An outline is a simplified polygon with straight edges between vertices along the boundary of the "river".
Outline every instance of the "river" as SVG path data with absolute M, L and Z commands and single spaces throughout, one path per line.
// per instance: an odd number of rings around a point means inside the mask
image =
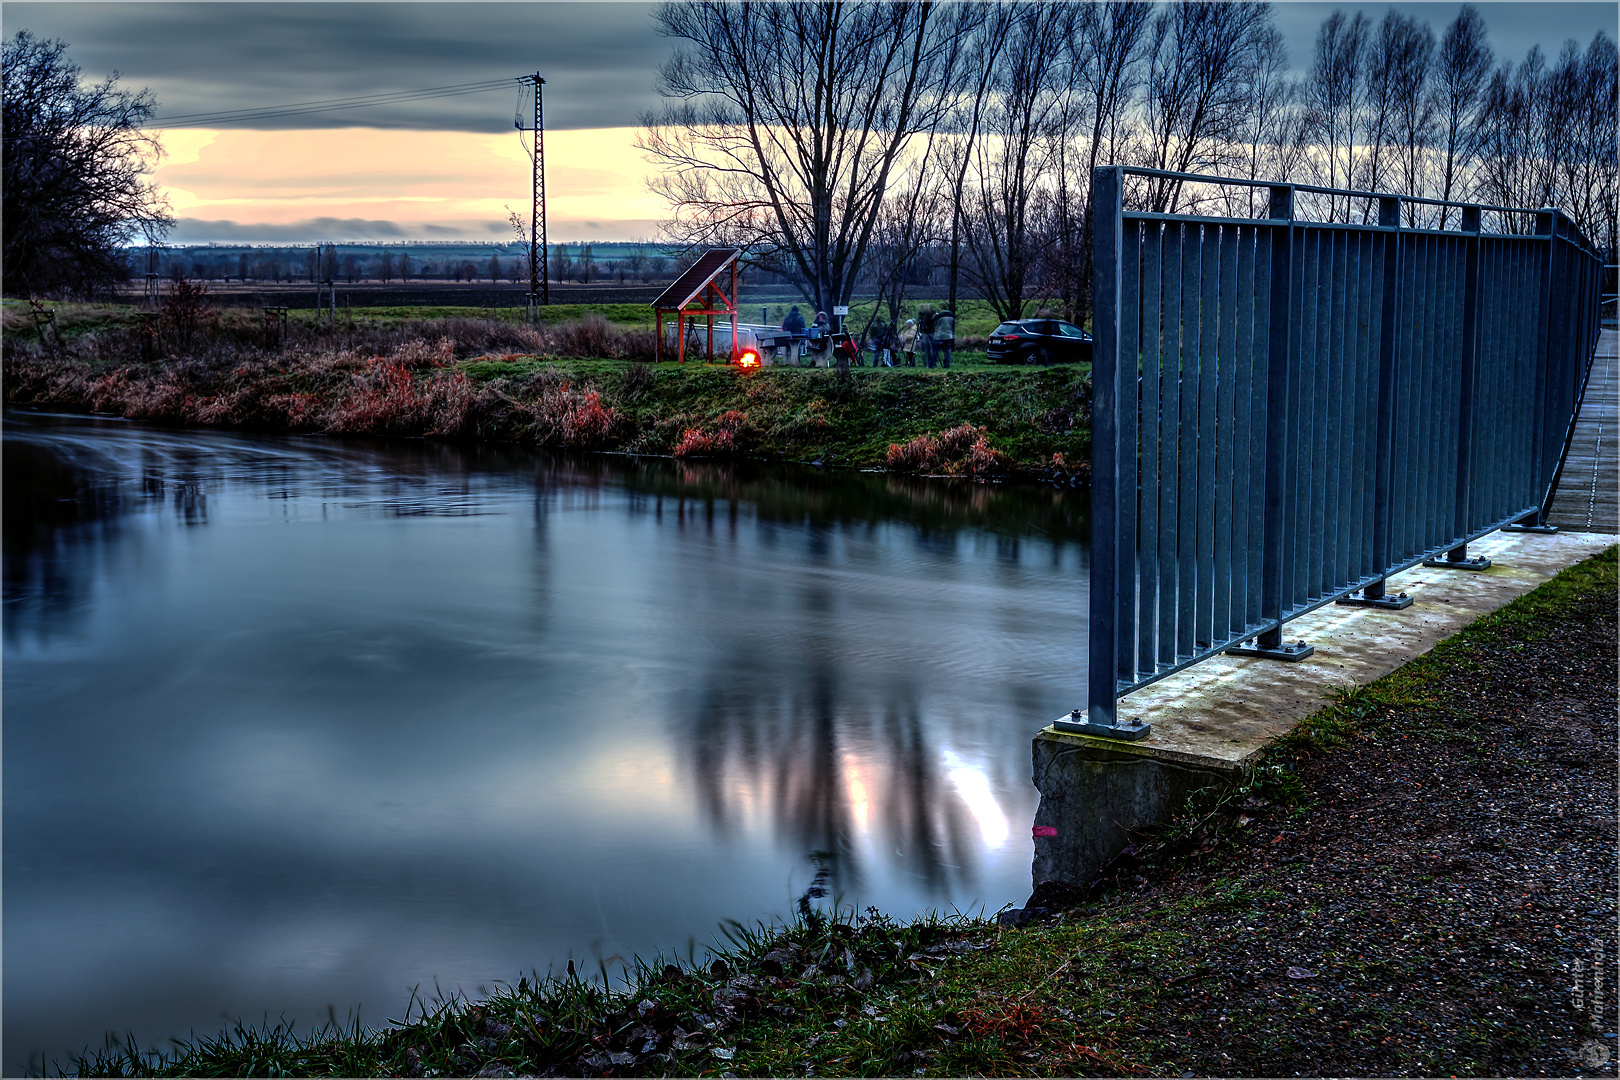
M 145 1046 L 246 1022 L 398 1019 L 411 994 L 470 993 L 575 961 L 590 973 L 661 952 L 701 957 L 723 921 L 785 918 L 816 872 L 810 854 L 829 851 L 839 900 L 896 914 L 1000 908 L 1029 894 L 1032 733 L 1084 698 L 1086 593 L 1085 500 L 1081 494 L 778 466 L 681 462 L 494 448 L 159 429 L 127 422 L 7 412 L 4 429 L 4 1073 L 37 1070 L 127 1031 Z

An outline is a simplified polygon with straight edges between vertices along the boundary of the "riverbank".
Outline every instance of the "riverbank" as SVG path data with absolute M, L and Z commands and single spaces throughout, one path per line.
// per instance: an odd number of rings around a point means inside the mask
M 1616 551 L 1612 547 L 1476 623 L 1381 681 L 1341 695 L 1275 745 L 1253 784 L 1189 811 L 1139 845 L 1088 892 L 1042 890 L 1031 900 L 1048 913 L 1020 926 L 967 916 L 896 923 L 878 913 L 826 915 L 827 900 L 807 892 L 793 925 L 733 935 L 708 956 L 655 959 L 606 985 L 591 972 L 519 981 L 484 1000 L 431 1003 L 383 1031 L 331 1029 L 300 1039 L 281 1029 L 242 1029 L 152 1057 L 133 1047 L 71 1063 L 84 1074 L 223 1075 L 1336 1075 L 1613 1075 L 1615 1067 L 1616 649 Z
M 8 405 L 244 430 L 471 440 L 679 457 L 801 461 L 827 466 L 1084 484 L 1089 450 L 1089 368 L 1085 365 L 1002 369 L 969 353 L 951 370 L 918 368 L 741 370 L 724 364 L 651 364 L 652 334 L 591 311 L 539 328 L 488 318 L 403 319 L 391 316 L 325 325 L 308 316 L 289 324 L 273 345 L 257 313 L 205 311 L 154 316 L 144 331 L 131 312 L 81 308 L 64 313 L 56 330 L 32 330 L 26 312 L 8 311 L 1 382 Z

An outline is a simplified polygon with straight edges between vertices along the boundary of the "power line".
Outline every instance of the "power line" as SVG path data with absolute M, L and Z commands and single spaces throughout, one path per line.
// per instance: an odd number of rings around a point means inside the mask
M 238 110 L 188 114 L 155 118 L 149 122 L 150 126 L 168 128 L 198 127 L 361 108 L 489 92 L 511 87 L 511 78 L 406 91 L 402 91 Z

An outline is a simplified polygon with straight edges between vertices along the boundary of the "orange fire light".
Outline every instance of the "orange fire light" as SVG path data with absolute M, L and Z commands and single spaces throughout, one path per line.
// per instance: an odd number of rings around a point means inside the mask
M 758 354 L 752 351 L 744 351 L 739 356 L 737 362 L 738 366 L 745 368 L 756 368 L 760 366 L 760 360 Z

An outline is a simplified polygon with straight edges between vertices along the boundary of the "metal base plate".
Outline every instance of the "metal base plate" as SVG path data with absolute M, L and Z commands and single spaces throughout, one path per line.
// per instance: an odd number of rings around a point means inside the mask
M 1140 740 L 1149 734 L 1152 725 L 1123 720 L 1116 726 L 1094 724 L 1087 721 L 1071 719 L 1069 714 L 1052 722 L 1051 727 L 1058 732 L 1130 741 Z
M 1509 532 L 1519 532 L 1545 534 L 1555 534 L 1559 532 L 1559 528 L 1554 525 L 1538 525 L 1510 524 L 1502 527 L 1500 531 Z
M 1226 655 L 1262 658 L 1294 662 L 1302 660 L 1314 653 L 1314 647 L 1302 640 L 1294 642 L 1283 642 L 1275 648 L 1262 647 L 1257 644 L 1252 646 L 1236 646 L 1226 649 Z
M 1481 571 L 1489 568 L 1492 564 L 1488 557 L 1478 557 L 1469 559 L 1453 560 L 1448 558 L 1430 559 L 1425 560 L 1422 565 L 1431 568 L 1451 569 L 1475 571 Z
M 1364 596 L 1352 596 L 1339 599 L 1336 603 L 1340 605 L 1356 607 L 1367 607 L 1391 610 L 1400 610 L 1410 606 L 1413 602 L 1411 597 L 1404 593 L 1393 595 L 1386 595 L 1375 598 L 1371 598 Z

